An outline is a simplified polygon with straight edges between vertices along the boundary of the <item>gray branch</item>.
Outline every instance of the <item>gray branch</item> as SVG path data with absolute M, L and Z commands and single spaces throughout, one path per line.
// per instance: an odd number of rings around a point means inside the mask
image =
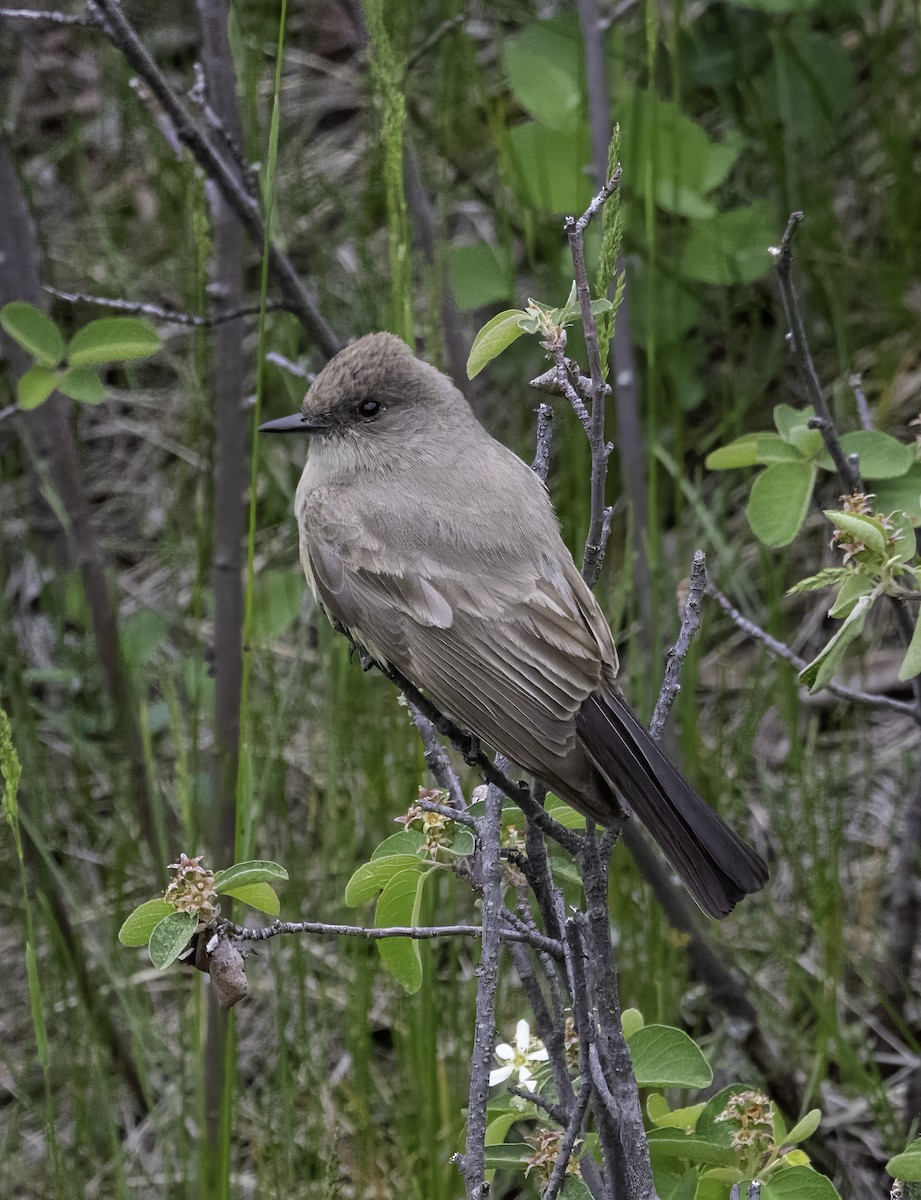
M 661 739 L 674 700 L 680 690 L 680 678 L 684 662 L 692 639 L 699 629 L 701 605 L 707 582 L 705 554 L 698 549 L 694 556 L 691 573 L 689 590 L 679 634 L 675 644 L 669 652 L 666 669 L 662 685 L 649 728 L 650 735 L 656 742 Z

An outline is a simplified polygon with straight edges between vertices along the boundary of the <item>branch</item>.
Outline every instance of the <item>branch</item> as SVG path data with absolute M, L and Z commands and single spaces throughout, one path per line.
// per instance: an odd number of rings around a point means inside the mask
M 128 314 L 142 316 L 172 324 L 190 327 L 213 327 L 250 316 L 259 316 L 260 305 L 246 305 L 205 315 L 187 313 L 148 302 L 136 302 L 115 298 L 102 297 L 79 292 L 67 292 L 45 284 L 43 291 L 59 300 L 74 304 L 88 304 Z M 266 311 L 293 311 L 286 302 L 270 302 L 266 304 Z
M 30 9 L 13 9 L 1 8 L 0 13 L 0 18 L 31 21 L 43 21 L 57 24 L 75 26 L 88 26 L 93 23 L 90 19 L 69 13 L 53 11 L 42 11 Z
M 649 728 L 649 732 L 654 741 L 660 741 L 675 698 L 680 690 L 680 678 L 684 662 L 692 640 L 699 628 L 701 604 L 707 583 L 705 554 L 698 549 L 694 555 L 691 573 L 689 590 L 679 634 L 675 644 L 669 652 L 664 678 Z
M 481 936 L 482 948 L 477 980 L 474 1048 L 471 1056 L 466 1138 L 463 1171 L 468 1200 L 482 1200 L 488 1193 L 485 1160 L 485 1139 L 488 1121 L 489 1076 L 495 1036 L 495 1003 L 498 984 L 502 910 L 503 906 L 503 869 L 499 854 L 500 842 L 502 793 L 496 786 L 488 788 L 480 842 L 483 887 Z M 517 939 L 526 936 L 519 930 L 514 930 Z
M 170 120 L 180 141 L 185 145 L 208 177 L 213 180 L 257 248 L 263 250 L 264 224 L 258 203 L 250 196 L 235 169 L 211 144 L 192 119 L 177 95 L 128 20 L 118 0 L 85 0 L 90 15 L 109 41 L 121 54 L 130 67 L 142 77 Z M 341 343 L 320 313 L 287 255 L 273 242 L 269 242 L 269 267 L 291 309 L 298 317 L 307 334 L 328 359 L 341 349 Z
M 405 936 L 414 940 L 430 940 L 443 937 L 463 937 L 477 939 L 483 937 L 483 928 L 478 925 L 409 926 L 405 927 L 367 927 L 321 922 L 284 922 L 276 919 L 272 924 L 255 929 L 241 926 L 223 918 L 216 918 L 214 928 L 219 935 L 241 942 L 253 942 L 266 941 L 278 936 L 291 935 L 339 936 L 356 937 L 372 940 L 383 940 Z M 562 957 L 562 947 L 556 940 L 536 932 L 504 927 L 498 929 L 496 936 L 503 941 L 525 943 L 556 958 Z
M 621 170 L 619 166 L 606 184 L 597 194 L 579 220 L 568 217 L 565 225 L 573 262 L 577 295 L 579 300 L 588 354 L 592 389 L 591 423 L 589 435 L 592 461 L 591 480 L 591 513 L 582 566 L 582 575 L 589 587 L 593 586 L 600 573 L 610 528 L 611 513 L 605 506 L 605 486 L 609 453 L 605 439 L 605 384 L 596 321 L 591 309 L 591 299 L 584 254 L 584 233 L 591 221 L 620 186 Z
M 535 456 L 532 465 L 532 469 L 541 481 L 546 485 L 549 471 L 553 425 L 553 409 L 549 404 L 540 403 L 537 410 L 537 430 Z
M 806 661 L 736 609 L 724 595 L 712 586 L 708 586 L 707 592 L 741 631 L 762 644 L 774 655 L 787 662 L 800 672 L 808 665 Z M 849 701 L 887 709 L 909 717 L 921 725 L 921 717 L 916 706 L 884 695 L 863 692 L 832 681 L 825 686 L 827 690 L 838 697 Z
M 542 1195 L 542 1200 L 556 1200 L 564 1181 L 574 1146 L 582 1127 L 592 1090 L 592 1081 L 586 1078 L 582 1083 L 578 1097 L 565 1132 L 558 1156 L 546 1188 Z
M 432 721 L 409 701 L 410 714 L 423 742 L 426 764 L 439 785 L 448 793 L 453 808 L 462 814 L 466 807 L 466 802 L 456 773 L 445 750 L 438 739 L 436 728 Z M 452 819 L 460 819 L 458 815 L 452 813 Z M 472 820 L 474 827 L 478 824 Z
M 808 398 L 816 413 L 815 427 L 820 430 L 824 442 L 846 491 L 850 493 L 861 492 L 863 488 L 858 468 L 843 449 L 818 377 L 809 347 L 801 308 L 792 277 L 792 244 L 798 227 L 804 218 L 802 211 L 796 211 L 791 214 L 779 248 L 776 252 L 778 285 L 785 314 L 789 327 L 788 337 Z

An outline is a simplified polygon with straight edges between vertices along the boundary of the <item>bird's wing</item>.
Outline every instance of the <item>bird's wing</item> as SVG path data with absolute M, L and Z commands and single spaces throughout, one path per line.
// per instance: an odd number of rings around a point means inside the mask
M 551 779 L 576 748 L 575 713 L 616 664 L 608 626 L 566 552 L 538 564 L 507 559 L 491 566 L 480 562 L 475 576 L 423 553 L 409 563 L 380 553 L 380 547 L 333 544 L 310 537 L 305 547 L 318 596 L 329 616 L 341 623 L 376 658 L 391 664 L 429 695 L 442 711 L 526 769 Z

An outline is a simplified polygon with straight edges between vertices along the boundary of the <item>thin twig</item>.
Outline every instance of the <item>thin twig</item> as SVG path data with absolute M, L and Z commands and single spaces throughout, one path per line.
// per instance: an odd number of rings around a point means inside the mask
M 142 77 L 173 125 L 177 136 L 208 176 L 215 182 L 256 246 L 261 250 L 264 239 L 264 224 L 258 203 L 247 191 L 235 169 L 199 129 L 134 29 L 117 0 L 86 0 L 88 11 L 110 42 L 122 55 L 130 67 Z M 269 242 L 269 267 L 291 309 L 298 317 L 307 334 L 328 359 L 341 349 L 341 343 L 321 314 L 287 255 L 273 242 Z
M 405 70 L 407 74 L 417 65 L 419 61 L 429 53 L 446 37 L 460 27 L 466 18 L 466 12 L 461 12 L 442 22 L 419 46 L 407 59 Z
M 54 11 L 44 11 L 29 9 L 13 9 L 1 8 L 0 13 L 0 18 L 4 19 L 40 21 L 64 25 L 77 26 L 88 26 L 94 23 L 90 19 L 69 13 Z
M 476 818 L 456 807 L 421 798 L 414 802 L 414 806 L 426 811 L 435 813 L 478 832 L 480 823 Z
M 532 469 L 541 481 L 546 484 L 549 472 L 552 436 L 553 432 L 553 409 L 549 404 L 540 403 L 537 410 L 537 430 L 535 456 L 532 465 Z
M 554 351 L 556 366 L 555 375 L 556 393 L 566 397 L 590 440 L 592 427 L 590 415 L 582 398 L 571 382 L 570 373 L 571 366 L 570 362 L 563 353 L 563 349 L 560 345 Z
M 565 1132 L 555 1164 L 546 1188 L 542 1195 L 542 1200 L 556 1200 L 565 1178 L 574 1146 L 581 1130 L 592 1092 L 592 1081 L 586 1078 L 582 1083 L 576 1103 Z
M 818 419 L 815 424 L 822 434 L 822 438 L 845 488 L 850 493 L 863 491 L 859 473 L 842 446 L 810 352 L 802 311 L 792 277 L 792 244 L 798 227 L 804 218 L 802 211 L 794 211 L 790 216 L 779 248 L 776 252 L 778 286 L 789 329 L 789 342 L 810 402 Z
M 503 868 L 499 854 L 501 821 L 502 793 L 497 787 L 487 788 L 486 811 L 482 823 L 480 843 L 482 888 L 482 950 L 478 968 L 474 1044 L 471 1057 L 464 1167 L 465 1190 L 468 1200 L 483 1200 L 488 1191 L 485 1161 L 485 1139 L 488 1121 L 489 1076 L 495 1036 L 495 1004 L 498 985 L 500 940 L 503 935 L 501 924 L 503 907 Z M 526 937 L 520 930 L 508 930 L 518 940 Z
M 602 568 L 606 544 L 606 529 L 610 530 L 610 517 L 605 505 L 605 486 L 609 453 L 605 438 L 605 383 L 596 321 L 591 309 L 591 296 L 584 254 L 584 233 L 591 221 L 620 187 L 621 171 L 619 166 L 578 220 L 569 216 L 564 223 L 573 261 L 576 290 L 579 301 L 588 354 L 592 391 L 591 423 L 589 435 L 592 461 L 591 474 L 591 513 L 582 566 L 582 575 L 589 587 L 593 586 Z
M 255 929 L 244 927 L 219 917 L 213 926 L 219 934 L 243 942 L 267 941 L 278 936 L 292 935 L 341 936 L 380 940 L 405 937 L 415 940 L 431 940 L 444 937 L 463 937 L 477 939 L 483 937 L 483 929 L 480 925 L 398 926 L 377 928 L 320 922 L 284 922 L 276 919 L 272 924 Z M 560 942 L 541 934 L 500 926 L 496 931 L 499 938 L 504 941 L 528 944 L 557 958 L 563 957 Z
M 423 742 L 426 764 L 439 785 L 449 794 L 452 807 L 462 813 L 466 808 L 466 801 L 457 775 L 444 748 L 438 739 L 437 732 L 433 722 L 411 703 L 409 703 L 410 714 Z
M 800 672 L 809 664 L 786 645 L 775 638 L 737 610 L 725 596 L 712 586 L 708 586 L 707 592 L 741 631 L 762 644 L 774 655 L 782 659 Z M 826 686 L 827 690 L 842 699 L 881 708 L 885 708 L 909 717 L 921 725 L 921 718 L 915 705 L 894 699 L 885 695 L 868 693 L 831 681 Z
M 863 430 L 871 432 L 874 428 L 874 423 L 872 413 L 863 387 L 861 374 L 856 372 L 848 378 L 848 383 L 853 393 L 860 423 Z
M 592 382 L 589 377 L 581 374 L 577 363 L 564 356 L 562 361 L 565 368 L 565 375 L 579 394 L 586 399 L 590 399 L 592 392 Z M 529 386 L 552 395 L 565 395 L 559 381 L 559 359 L 557 364 L 529 382 Z M 612 390 L 609 385 L 605 384 L 605 394 L 610 396 Z
M 694 555 L 686 604 L 678 638 L 669 653 L 664 677 L 649 729 L 650 736 L 656 741 L 660 741 L 675 698 L 680 690 L 680 678 L 684 662 L 692 639 L 699 628 L 701 604 L 707 583 L 705 554 L 698 549 Z
M 506 1085 L 508 1093 L 531 1103 L 548 1114 L 555 1122 L 565 1128 L 568 1122 L 567 1114 L 561 1107 L 536 1093 L 514 1084 L 510 1083 Z
M 116 298 L 103 297 L 79 292 L 68 292 L 45 284 L 43 291 L 61 301 L 74 304 L 87 304 L 127 314 L 143 316 L 170 324 L 191 327 L 213 327 L 250 316 L 257 316 L 260 311 L 260 305 L 246 305 L 205 315 L 188 313 L 147 302 L 137 302 Z M 269 301 L 266 305 L 266 311 L 292 311 L 290 305 L 285 302 Z
M 285 370 L 308 383 L 312 383 L 316 374 L 303 367 L 276 351 L 269 351 L 266 355 L 266 360 Z

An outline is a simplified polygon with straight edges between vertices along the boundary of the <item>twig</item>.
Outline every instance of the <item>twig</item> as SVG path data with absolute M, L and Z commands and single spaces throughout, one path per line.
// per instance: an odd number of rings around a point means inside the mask
M 483 1200 L 488 1191 L 485 1162 L 485 1140 L 488 1118 L 489 1074 L 495 1036 L 495 1002 L 498 985 L 503 883 L 503 867 L 499 856 L 502 796 L 498 787 L 487 788 L 486 811 L 482 823 L 480 846 L 482 857 L 482 951 L 478 969 L 474 1044 L 471 1058 L 464 1168 L 465 1189 L 468 1200 Z M 510 931 L 518 939 L 526 937 L 520 930 Z
M 552 436 L 553 432 L 553 410 L 551 406 L 545 403 L 540 403 L 537 410 L 537 430 L 535 456 L 532 465 L 532 469 L 541 481 L 546 484 L 549 471 Z
M 241 179 L 249 194 L 255 198 L 259 196 L 259 186 L 257 173 L 242 153 L 239 141 L 240 132 L 234 135 L 208 101 L 205 83 L 205 73 L 201 63 L 195 62 L 193 66 L 195 81 L 194 87 L 187 92 L 189 98 L 200 110 L 208 125 L 216 134 L 236 165 Z
M 285 370 L 308 383 L 312 383 L 316 373 L 310 371 L 287 358 L 283 355 L 276 351 L 269 351 L 266 355 L 266 360 Z
M 415 802 L 414 806 L 429 812 L 435 813 L 478 832 L 480 823 L 475 817 L 455 807 L 426 799 L 420 799 Z
M 466 13 L 462 12 L 442 22 L 419 46 L 408 58 L 405 69 L 406 73 L 412 70 L 418 63 L 422 59 L 444 39 L 461 26 L 466 18 Z
M 508 1083 L 507 1088 L 508 1093 L 531 1103 L 548 1114 L 555 1122 L 565 1128 L 568 1122 L 567 1114 L 561 1107 L 536 1093 L 514 1084 Z
M 423 742 L 426 764 L 439 785 L 448 793 L 453 808 L 462 813 L 466 807 L 466 801 L 456 773 L 445 750 L 439 741 L 434 723 L 410 702 L 409 707 L 410 714 Z
M 582 575 L 589 587 L 594 586 L 603 565 L 606 542 L 605 528 L 610 529 L 610 518 L 605 505 L 605 488 L 608 454 L 605 438 L 605 384 L 596 322 L 591 309 L 591 299 L 584 254 L 584 233 L 591 221 L 620 186 L 621 170 L 619 166 L 578 220 L 569 216 L 564 223 L 572 256 L 577 295 L 579 299 L 589 362 L 592 391 L 591 425 L 589 436 L 592 462 L 591 477 L 591 513 L 582 566 Z
M 250 316 L 257 316 L 260 310 L 259 305 L 245 305 L 207 315 L 191 314 L 148 302 L 137 302 L 97 296 L 79 292 L 68 292 L 45 284 L 43 291 L 59 300 L 74 304 L 87 304 L 126 314 L 144 316 L 171 324 L 190 327 L 213 327 Z M 292 311 L 286 302 L 268 301 L 266 307 L 267 311 Z
M 573 1149 L 582 1127 L 592 1090 L 592 1080 L 584 1079 L 582 1084 L 559 1151 L 558 1156 L 546 1188 L 542 1195 L 542 1200 L 556 1200 L 565 1178 Z
M 863 430 L 871 432 L 874 428 L 873 418 L 862 383 L 862 378 L 860 373 L 855 372 L 849 376 L 848 383 L 853 393 L 860 423 Z
M 853 493 L 863 490 L 859 472 L 843 449 L 810 352 L 801 308 L 792 277 L 792 244 L 798 227 L 804 218 L 802 211 L 794 211 L 790 216 L 779 248 L 776 252 L 777 276 L 780 294 L 789 329 L 790 344 L 809 399 L 818 419 L 815 424 L 820 431 L 824 442 L 846 491 Z
M 208 176 L 215 182 L 256 246 L 261 250 L 264 239 L 263 219 L 257 202 L 249 195 L 234 168 L 211 144 L 192 119 L 126 16 L 118 0 L 85 0 L 91 17 L 126 61 L 144 80 L 173 124 L 176 134 Z M 287 255 L 273 242 L 269 243 L 269 267 L 291 309 L 299 318 L 307 334 L 328 359 L 336 354 L 341 347 L 339 340 L 320 313 Z
M 572 383 L 570 377 L 571 363 L 564 355 L 562 347 L 558 347 L 553 351 L 556 362 L 555 377 L 556 393 L 566 397 L 590 440 L 592 427 L 590 415 L 582 398 Z
M 255 929 L 244 927 L 222 918 L 216 918 L 214 927 L 218 934 L 243 942 L 267 941 L 278 936 L 293 935 L 340 936 L 364 938 L 370 940 L 383 940 L 400 937 L 405 937 L 415 940 L 431 940 L 443 937 L 463 937 L 477 939 L 483 936 L 483 926 L 461 924 L 434 926 L 414 926 L 370 927 L 320 922 L 284 922 L 276 919 L 272 924 Z M 496 930 L 498 938 L 504 941 L 528 944 L 556 958 L 562 957 L 562 947 L 556 940 L 540 934 L 500 926 Z
M 716 600 L 720 607 L 740 630 L 766 647 L 771 653 L 787 662 L 800 672 L 807 666 L 807 662 L 790 649 L 736 609 L 724 595 L 709 584 L 706 593 Z M 885 695 L 868 693 L 831 681 L 826 686 L 827 690 L 840 698 L 854 702 L 891 710 L 909 717 L 921 725 L 921 718 L 915 705 L 894 699 Z
M 87 18 L 63 12 L 53 11 L 44 11 L 29 9 L 13 9 L 1 8 L 0 13 L 0 18 L 18 20 L 44 21 L 57 24 L 75 26 L 88 26 L 94 23 Z
M 557 365 L 531 380 L 529 386 L 552 395 L 565 395 L 559 381 L 559 360 Z M 565 373 L 578 393 L 590 400 L 592 392 L 592 382 L 589 377 L 581 374 L 577 363 L 564 356 L 563 361 L 565 368 Z M 611 387 L 605 383 L 605 395 L 611 395 Z
M 694 555 L 690 579 L 690 584 L 684 614 L 676 643 L 669 652 L 664 678 L 649 728 L 650 736 L 656 741 L 660 741 L 675 698 L 680 690 L 680 678 L 684 661 L 689 649 L 691 641 L 699 628 L 701 604 L 707 583 L 705 554 L 698 549 Z

